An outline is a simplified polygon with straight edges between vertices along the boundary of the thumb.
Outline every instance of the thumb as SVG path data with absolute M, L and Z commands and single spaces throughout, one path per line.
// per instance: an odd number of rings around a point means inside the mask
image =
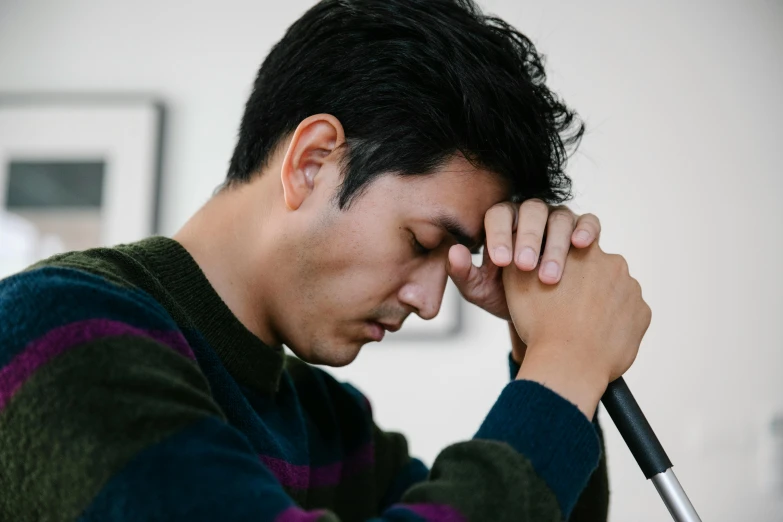
M 447 263 L 447 271 L 449 275 L 460 290 L 467 289 L 475 285 L 480 275 L 478 268 L 473 265 L 472 259 L 469 249 L 463 245 L 459 244 L 453 246 L 449 249 Z

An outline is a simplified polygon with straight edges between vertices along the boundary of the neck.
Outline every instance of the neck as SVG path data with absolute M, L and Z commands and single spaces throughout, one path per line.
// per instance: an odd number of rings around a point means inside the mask
M 245 327 L 269 346 L 278 346 L 281 342 L 272 325 L 271 309 L 273 305 L 271 299 L 274 293 L 264 287 L 275 278 L 261 277 L 274 269 L 267 253 L 272 251 L 264 246 L 272 243 L 272 238 L 266 237 L 264 231 L 272 228 L 263 226 L 263 216 L 257 211 L 267 203 L 252 194 L 258 190 L 252 182 L 220 192 L 212 198 L 172 237 L 189 252 L 204 273 L 207 279 L 230 310 Z M 257 299 L 259 295 L 266 296 L 270 299 Z

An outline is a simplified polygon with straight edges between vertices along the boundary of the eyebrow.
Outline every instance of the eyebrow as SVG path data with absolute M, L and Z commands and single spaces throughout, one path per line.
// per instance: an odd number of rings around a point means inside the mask
M 470 250 L 471 254 L 478 254 L 483 241 L 483 231 L 480 238 L 471 236 L 461 224 L 456 219 L 449 215 L 437 215 L 432 221 L 433 224 L 442 228 L 458 243 L 465 246 Z

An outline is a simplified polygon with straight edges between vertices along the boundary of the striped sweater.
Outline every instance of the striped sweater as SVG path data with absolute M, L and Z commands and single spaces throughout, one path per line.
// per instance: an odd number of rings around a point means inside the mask
M 608 493 L 600 432 L 576 407 L 538 383 L 516 380 L 507 385 L 472 439 L 454 444 L 441 451 L 430 470 L 409 454 L 402 434 L 382 431 L 374 424 L 370 404 L 358 390 L 258 339 L 243 326 L 222 301 L 188 252 L 173 239 L 154 237 L 132 244 L 58 255 L 0 282 L 0 521 L 252 521 L 256 522 L 397 521 L 507 521 L 606 520 Z

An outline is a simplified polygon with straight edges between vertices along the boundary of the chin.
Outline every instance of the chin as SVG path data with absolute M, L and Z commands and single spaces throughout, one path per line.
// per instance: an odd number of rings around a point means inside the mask
M 353 362 L 359 354 L 361 348 L 361 344 L 354 349 L 346 347 L 342 347 L 332 352 L 327 354 L 323 357 L 324 361 L 317 364 L 333 367 L 343 367 Z
M 320 343 L 307 350 L 300 350 L 293 347 L 289 347 L 297 357 L 310 364 L 320 365 L 332 367 L 342 367 L 347 365 L 355 360 L 365 342 L 341 343 Z

